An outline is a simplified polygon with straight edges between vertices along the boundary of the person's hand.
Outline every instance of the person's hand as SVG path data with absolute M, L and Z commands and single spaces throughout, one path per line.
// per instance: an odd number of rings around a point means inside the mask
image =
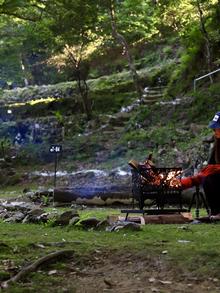
M 192 183 L 191 177 L 186 177 L 188 178 L 181 178 L 180 183 L 181 181 L 181 186 L 183 190 L 186 189 L 190 188 L 194 185 Z
M 184 178 L 181 178 L 181 186 L 183 190 L 186 189 L 190 188 L 194 186 L 198 186 L 202 184 L 205 177 L 206 176 L 200 175 L 202 174 L 198 174 L 195 176 L 188 177 Z

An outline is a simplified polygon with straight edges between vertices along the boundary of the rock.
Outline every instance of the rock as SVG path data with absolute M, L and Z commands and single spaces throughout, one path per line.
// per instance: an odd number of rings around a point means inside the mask
M 36 196 L 35 192 L 31 191 L 26 192 L 25 194 L 28 198 L 32 200 L 36 198 Z
M 36 209 L 33 209 L 27 214 L 34 217 L 38 217 L 42 215 L 42 214 L 46 212 L 44 210 L 39 208 L 34 208 Z
M 138 224 L 133 222 L 123 221 L 118 221 L 115 223 L 113 223 L 113 225 L 109 227 L 106 228 L 106 231 L 110 231 L 110 232 L 114 231 L 118 231 L 124 229 L 134 231 L 139 231 L 141 230 L 141 226 Z
M 107 229 L 105 228 L 109 226 L 109 222 L 105 219 L 106 220 L 101 221 L 96 225 L 96 229 L 101 229 L 99 230 L 103 229 Z
M 97 227 L 97 226 L 100 222 L 100 220 L 96 219 L 98 218 L 93 217 L 83 220 L 81 220 L 80 223 L 83 227 L 89 229 L 89 228 L 93 228 Z
M 13 213 L 12 212 L 8 212 L 6 209 L 4 211 L 3 209 L 0 213 L 0 219 L 5 219 L 9 218 L 13 216 Z
M 11 217 L 5 219 L 4 222 L 9 222 L 11 223 L 16 222 L 20 222 L 25 218 L 25 214 L 22 213 L 18 211 L 19 212 L 14 213 Z
M 0 169 L 3 170 L 1 169 L 6 169 L 11 167 L 11 163 L 6 161 L 4 158 L 1 158 L 0 161 Z
M 31 192 L 30 188 L 26 187 L 23 189 L 23 192 L 24 194 L 30 192 Z
M 38 192 L 40 196 L 45 196 L 52 197 L 53 195 L 53 190 L 49 189 L 47 190 L 42 190 Z
M 129 222 L 124 225 L 124 229 L 128 229 L 132 231 L 141 231 L 141 227 L 140 224 L 135 223 L 131 222 Z
M 33 205 L 30 204 L 25 202 L 17 202 L 15 201 L 11 202 L 6 201 L 0 204 L 0 205 L 5 208 L 9 211 L 14 211 L 19 210 L 23 212 L 27 212 L 33 209 Z
M 69 224 L 71 219 L 73 219 L 75 217 L 79 217 L 79 216 L 78 212 L 77 212 L 73 210 L 69 211 L 67 211 L 62 213 L 62 214 L 57 216 L 56 220 L 54 221 L 54 225 L 59 225 L 64 226 Z
M 78 216 L 74 217 L 71 219 L 70 218 L 69 225 L 73 226 L 80 221 L 80 217 L 76 217 Z
M 197 136 L 199 132 L 203 131 L 202 130 L 207 128 L 207 126 L 205 125 L 203 125 L 192 123 L 190 125 L 190 132 L 195 136 Z
M 25 194 L 25 196 L 29 198 L 32 202 L 37 203 L 43 203 L 44 205 L 48 204 L 51 200 L 53 195 L 53 190 L 52 192 L 49 188 L 48 190 L 39 190 L 35 192 L 31 191 L 27 191 Z
M 26 215 L 27 216 L 23 219 L 22 223 L 32 223 L 47 222 L 48 218 L 48 213 L 44 213 L 46 212 L 42 209 L 37 208 L 32 210 Z

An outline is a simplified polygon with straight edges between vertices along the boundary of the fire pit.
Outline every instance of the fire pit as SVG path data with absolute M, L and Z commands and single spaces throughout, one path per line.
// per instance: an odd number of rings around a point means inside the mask
M 175 168 L 157 168 L 148 164 L 140 164 L 134 160 L 130 160 L 129 165 L 133 168 L 131 169 L 132 175 L 132 192 L 133 196 L 138 202 L 140 210 L 143 210 L 146 200 L 150 200 L 152 206 L 156 206 L 156 210 L 149 210 L 149 212 L 154 213 L 163 212 L 165 213 L 177 211 L 187 211 L 182 209 L 182 191 L 179 178 L 182 173 L 182 169 L 174 167 Z M 165 209 L 165 205 L 176 205 L 179 207 L 176 209 Z

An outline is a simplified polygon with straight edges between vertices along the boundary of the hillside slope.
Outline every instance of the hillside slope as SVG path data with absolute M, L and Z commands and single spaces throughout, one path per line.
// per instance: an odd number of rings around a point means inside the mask
M 175 67 L 177 60 L 167 60 L 162 65 L 140 70 L 139 72 L 144 90 L 141 101 L 136 99 L 130 75 L 126 71 L 88 81 L 91 97 L 93 101 L 93 120 L 87 121 L 83 112 L 75 81 L 53 85 L 31 87 L 4 91 L 1 100 L 1 120 L 0 135 L 2 143 L 2 151 L 1 156 L 16 156 L 15 165 L 44 165 L 53 162 L 53 155 L 49 153 L 49 145 L 54 144 L 62 144 L 63 150 L 60 167 L 69 170 L 81 168 L 94 167 L 109 169 L 120 167 L 128 169 L 127 163 L 130 159 L 143 160 L 152 152 L 158 166 L 179 166 L 185 168 L 190 168 L 198 161 L 202 163 L 207 159 L 208 143 L 201 143 L 204 138 L 211 135 L 207 127 L 208 122 L 220 107 L 219 90 L 220 85 L 217 81 L 211 85 L 207 84 L 198 91 L 180 95 L 176 97 L 167 97 L 167 83 L 169 79 L 168 73 L 171 67 Z M 165 75 L 167 80 L 164 84 L 158 83 L 158 77 Z

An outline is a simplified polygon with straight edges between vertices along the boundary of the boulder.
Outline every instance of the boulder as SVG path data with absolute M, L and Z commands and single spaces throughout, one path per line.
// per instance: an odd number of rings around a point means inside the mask
M 25 218 L 24 218 L 22 222 L 25 223 L 32 223 L 47 222 L 48 218 L 48 213 L 44 213 L 46 212 L 44 210 L 39 208 L 36 208 L 34 209 L 29 212 L 28 213 Z
M 84 220 L 81 220 L 80 223 L 84 228 L 88 229 L 92 228 L 96 228 L 97 226 L 101 221 L 94 217 L 90 217 L 92 218 L 88 218 Z
M 20 222 L 25 218 L 25 214 L 21 212 L 17 211 L 19 212 L 16 212 L 12 215 L 4 220 L 4 222 L 14 223 L 15 222 Z
M 29 203 L 25 202 L 14 201 L 8 202 L 9 201 L 5 201 L 0 203 L 0 206 L 6 209 L 8 210 L 6 211 L 14 211 L 18 210 L 24 212 L 28 212 L 33 209 L 33 205 Z
M 78 219 L 79 215 L 78 212 L 77 212 L 73 210 L 69 211 L 66 211 L 61 214 L 57 216 L 56 220 L 54 221 L 54 225 L 59 225 L 64 226 L 70 224 L 71 219 L 74 223 L 74 219 L 73 221 L 72 219 L 77 217 Z M 71 223 L 72 225 L 72 222 Z
M 106 228 L 106 231 L 110 231 L 110 232 L 114 231 L 118 231 L 123 229 L 123 230 L 140 231 L 141 229 L 141 228 L 140 224 L 134 223 L 136 222 L 122 221 L 118 221 L 114 223 L 111 226 Z

